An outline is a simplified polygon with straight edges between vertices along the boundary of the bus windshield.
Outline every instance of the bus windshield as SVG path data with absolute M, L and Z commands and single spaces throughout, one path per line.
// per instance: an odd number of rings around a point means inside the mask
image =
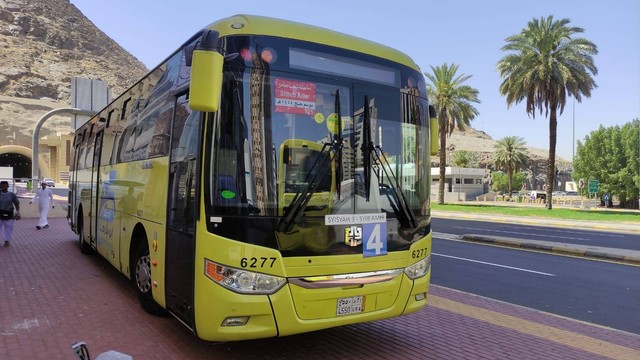
M 226 63 L 221 112 L 210 124 L 207 135 L 210 151 L 204 178 L 208 196 L 208 219 L 238 217 L 229 237 L 254 242 L 255 237 L 236 233 L 248 231 L 242 218 L 250 217 L 255 225 L 264 219 L 263 228 L 272 226 L 276 234 L 272 245 L 286 254 L 288 249 L 295 253 L 332 254 L 332 243 L 344 241 L 345 228 L 325 226 L 325 216 L 345 214 L 376 214 L 384 216 L 389 234 L 389 251 L 405 249 L 414 241 L 424 235 L 423 230 L 428 214 L 428 151 L 427 104 L 423 88 L 417 87 L 419 72 L 361 54 L 331 52 L 326 48 L 303 49 L 295 41 L 258 38 L 240 38 L 238 45 L 227 39 L 228 52 L 236 51 L 239 55 Z M 270 49 L 269 57 L 243 52 L 244 46 L 248 49 Z M 323 60 L 333 65 L 331 72 L 321 72 Z M 223 224 L 211 224 L 214 231 L 225 233 Z M 345 59 L 353 59 L 349 65 Z

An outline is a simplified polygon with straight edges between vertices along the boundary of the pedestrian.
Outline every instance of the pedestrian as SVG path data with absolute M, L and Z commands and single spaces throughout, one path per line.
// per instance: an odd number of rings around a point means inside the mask
M 8 181 L 0 181 L 0 232 L 4 241 L 4 247 L 9 247 L 12 239 L 13 226 L 15 220 L 20 220 L 20 204 L 16 194 L 7 190 L 9 186 Z
M 38 189 L 33 199 L 28 203 L 31 204 L 35 200 L 38 204 L 39 216 L 39 220 L 36 229 L 47 228 L 49 227 L 47 218 L 49 210 L 49 205 L 53 208 L 55 207 L 53 204 L 53 195 L 51 189 L 48 188 L 46 182 L 42 181 L 40 190 Z

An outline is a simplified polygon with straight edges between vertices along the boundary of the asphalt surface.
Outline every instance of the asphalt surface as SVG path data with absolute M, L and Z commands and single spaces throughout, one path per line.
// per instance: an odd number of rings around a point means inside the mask
M 598 246 L 583 245 L 517 238 L 471 234 L 467 234 L 454 237 L 459 240 L 534 250 L 545 251 L 576 256 L 581 256 L 640 265 L 640 251 Z M 479 220 L 491 222 L 544 226 L 563 228 L 575 228 L 627 233 L 640 235 L 640 222 L 636 223 L 624 222 L 600 222 L 522 217 L 518 217 L 494 215 L 485 215 L 455 212 L 434 211 L 432 215 L 437 218 L 445 218 L 471 220 Z M 451 238 L 451 234 L 440 233 L 434 228 L 434 235 L 444 239 Z

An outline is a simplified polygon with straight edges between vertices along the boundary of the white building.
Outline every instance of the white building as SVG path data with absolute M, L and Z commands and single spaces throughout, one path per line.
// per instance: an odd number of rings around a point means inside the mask
M 445 194 L 444 198 L 445 202 L 473 200 L 478 196 L 487 193 L 489 185 L 484 180 L 488 174 L 485 169 L 475 168 L 446 167 L 445 176 Z M 439 187 L 440 171 L 439 167 L 433 167 L 431 171 L 432 182 L 431 187 L 431 193 L 432 201 L 437 201 Z

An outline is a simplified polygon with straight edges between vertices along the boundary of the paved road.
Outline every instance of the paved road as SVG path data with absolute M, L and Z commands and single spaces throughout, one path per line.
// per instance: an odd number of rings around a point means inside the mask
M 433 245 L 433 268 L 432 283 L 450 288 L 536 309 L 571 318 L 611 327 L 640 335 L 640 312 L 636 311 L 640 297 L 640 267 L 611 262 L 597 261 L 581 258 L 558 256 L 554 254 L 525 251 L 458 241 L 435 239 Z
M 614 261 L 618 261 L 636 265 L 640 265 L 640 251 L 603 246 L 583 245 L 567 243 L 560 243 L 556 241 L 533 240 L 528 236 L 519 237 L 514 235 L 510 236 L 484 235 L 471 233 L 460 235 L 443 233 L 434 225 L 434 233 L 443 238 L 452 237 L 463 240 L 480 242 L 497 245 L 553 252 L 577 256 L 582 256 Z M 547 219 L 524 217 L 515 217 L 495 215 L 487 215 L 440 211 L 433 214 L 436 222 L 440 219 L 459 219 L 498 223 L 543 226 L 553 228 L 559 228 L 570 229 L 577 226 L 581 229 L 586 229 L 622 232 L 634 235 L 640 233 L 640 222 L 593 222 L 556 219 Z M 637 236 L 630 239 L 640 240 Z
M 570 244 L 605 247 L 640 251 L 640 238 L 637 233 L 616 231 L 602 229 L 569 227 L 546 226 L 532 223 L 526 224 L 507 222 L 496 222 L 479 219 L 475 220 L 468 219 L 440 218 L 433 218 L 433 227 L 437 232 L 461 235 L 472 234 L 491 237 L 514 238 Z

